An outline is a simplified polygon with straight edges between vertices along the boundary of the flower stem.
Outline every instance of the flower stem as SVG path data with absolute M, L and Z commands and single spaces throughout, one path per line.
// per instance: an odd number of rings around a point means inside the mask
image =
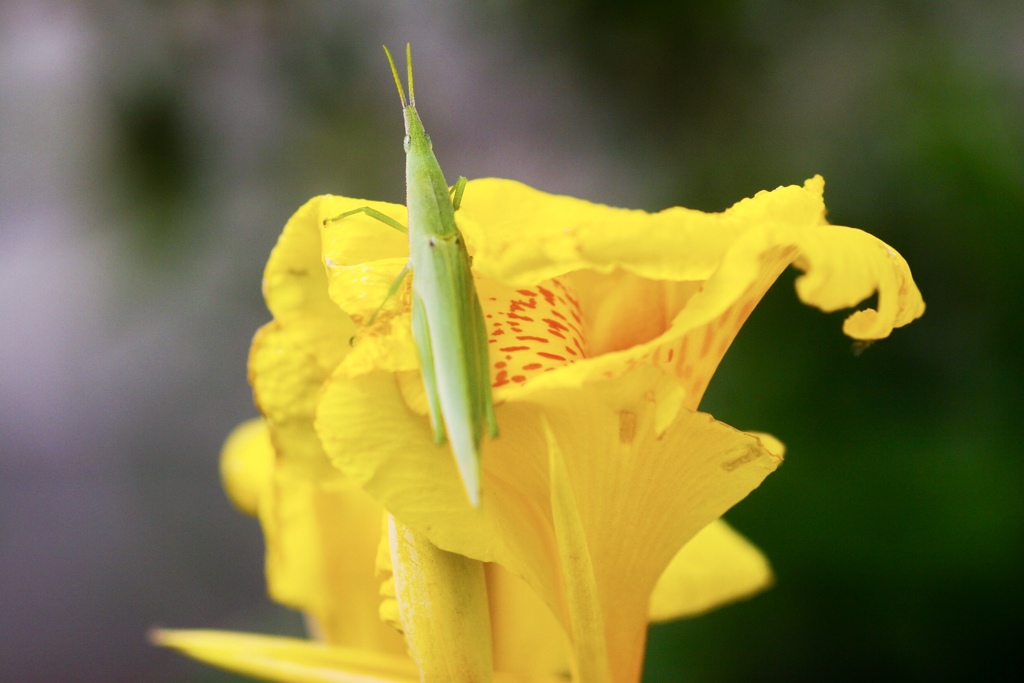
M 491 631 L 483 564 L 479 561 L 439 549 L 422 536 L 388 515 L 388 532 L 396 593 L 403 630 L 413 658 L 417 662 L 423 683 L 483 683 L 491 681 L 493 673 Z

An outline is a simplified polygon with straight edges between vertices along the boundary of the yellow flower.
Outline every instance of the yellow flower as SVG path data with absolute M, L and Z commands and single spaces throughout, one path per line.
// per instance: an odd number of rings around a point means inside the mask
M 502 436 L 483 447 L 481 507 L 474 509 L 466 498 L 449 451 L 433 444 L 409 321 L 408 287 L 403 288 L 371 326 L 366 324 L 408 256 L 405 236 L 363 215 L 324 225 L 324 220 L 368 202 L 329 196 L 314 198 L 291 219 L 268 264 L 263 289 L 275 319 L 256 336 L 250 362 L 251 381 L 276 454 L 273 495 L 235 494 L 259 512 L 268 541 L 268 578 L 272 595 L 313 615 L 329 643 L 380 653 L 401 648 L 381 635 L 343 635 L 345 620 L 358 612 L 370 589 L 337 583 L 340 567 L 356 560 L 348 545 L 374 545 L 372 532 L 359 542 L 340 538 L 338 530 L 351 515 L 379 519 L 381 503 L 395 519 L 442 550 L 502 567 L 509 583 L 522 579 L 538 595 L 568 639 L 572 676 L 588 683 L 638 681 L 648 621 L 695 614 L 761 589 L 771 581 L 770 569 L 760 552 L 718 519 L 781 463 L 782 444 L 767 435 L 743 433 L 695 411 L 711 377 L 732 339 L 766 290 L 789 263 L 805 272 L 796 282 L 799 298 L 828 312 L 854 306 L 877 291 L 879 309 L 858 311 L 845 320 L 844 332 L 857 339 L 878 339 L 923 314 L 924 305 L 904 260 L 891 247 L 859 230 L 829 225 L 824 219 L 823 182 L 818 176 L 804 184 L 761 193 L 717 215 L 676 208 L 655 214 L 612 208 L 543 193 L 511 181 L 488 179 L 469 182 L 457 220 L 469 247 L 491 341 L 492 380 Z M 559 656 L 545 649 L 544 666 L 531 666 L 530 648 L 505 647 L 533 632 L 522 624 L 545 618 L 537 608 L 494 638 L 496 669 L 535 676 L 559 673 Z M 324 497 L 359 498 L 358 488 L 372 496 L 339 513 Z M 262 650 L 248 659 L 295 663 L 296 656 Z M 405 208 L 372 202 L 371 206 L 404 223 Z M 492 616 L 505 610 L 493 585 Z M 189 649 L 179 633 L 166 642 Z
M 269 409 L 267 417 L 242 424 L 228 437 L 222 457 L 222 470 L 228 494 L 241 510 L 260 517 L 267 540 L 267 579 L 272 598 L 303 611 L 318 642 L 250 634 L 209 631 L 156 631 L 155 642 L 180 649 L 201 660 L 258 677 L 282 681 L 417 681 L 420 676 L 401 636 L 389 623 L 399 622 L 393 592 L 381 588 L 379 545 L 383 507 L 333 473 L 311 466 L 313 446 L 303 453 L 297 440 L 283 448 L 271 442 L 287 443 L 289 429 L 282 429 L 281 414 Z M 491 618 L 494 640 L 493 662 L 503 669 L 496 680 L 559 681 L 554 672 L 567 670 L 566 649 L 560 627 L 540 600 L 522 583 L 494 564 L 486 570 L 487 592 L 491 595 L 495 611 Z M 301 418 L 288 420 L 295 433 L 302 433 Z M 311 420 L 307 417 L 305 430 L 312 435 Z

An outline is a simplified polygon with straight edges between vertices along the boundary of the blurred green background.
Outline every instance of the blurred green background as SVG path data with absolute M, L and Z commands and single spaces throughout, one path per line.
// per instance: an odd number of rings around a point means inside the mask
M 299 618 L 264 598 L 258 525 L 232 510 L 219 489 L 216 454 L 227 430 L 253 413 L 245 369 L 248 340 L 267 315 L 259 293 L 262 265 L 286 218 L 309 197 L 322 192 L 403 201 L 401 116 L 380 46 L 414 43 L 420 109 L 446 173 L 515 178 L 546 190 L 652 211 L 672 204 L 717 211 L 746 196 L 822 173 L 831 222 L 864 228 L 896 247 L 908 260 L 929 307 L 924 318 L 856 356 L 840 331 L 841 317 L 801 307 L 786 275 L 753 314 L 718 372 L 702 408 L 738 428 L 771 431 L 788 444 L 787 463 L 727 517 L 774 561 L 778 584 L 762 596 L 699 618 L 653 628 L 644 681 L 822 681 L 858 676 L 894 680 L 1001 680 L 1022 666 L 1018 637 L 1024 598 L 1024 470 L 1020 446 L 1022 281 L 1018 273 L 1024 196 L 1024 7 L 1019 1 L 806 0 L 398 2 L 60 2 L 3 0 L 0 4 L 0 638 L 0 681 L 240 681 L 147 645 L 144 633 L 154 625 L 298 632 Z

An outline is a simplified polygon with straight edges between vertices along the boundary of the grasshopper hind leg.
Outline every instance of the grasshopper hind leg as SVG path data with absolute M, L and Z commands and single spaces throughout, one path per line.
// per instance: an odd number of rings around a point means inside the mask
M 477 400 L 482 403 L 482 413 L 487 425 L 487 433 L 490 438 L 498 438 L 498 428 L 494 408 L 490 377 L 489 341 L 487 336 L 486 325 L 481 305 L 477 297 L 473 309 L 473 319 L 472 324 L 474 336 L 474 345 L 476 369 L 479 380 L 478 387 Z
M 425 307 L 421 298 L 414 293 L 412 304 L 412 332 L 420 357 L 422 377 L 427 397 L 434 440 L 439 445 L 445 443 L 446 435 L 441 408 L 433 356 L 431 349 L 429 327 Z

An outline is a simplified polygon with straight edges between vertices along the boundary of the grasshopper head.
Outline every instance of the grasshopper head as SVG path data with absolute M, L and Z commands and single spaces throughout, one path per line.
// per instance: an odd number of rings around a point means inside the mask
M 406 132 L 404 144 L 407 153 L 413 145 L 424 144 L 429 148 L 431 144 L 429 137 L 426 133 L 415 106 L 413 71 L 411 57 L 411 45 L 407 44 L 406 52 L 409 93 L 409 100 L 406 99 L 405 92 L 396 65 L 390 52 L 385 45 L 384 48 L 400 98 L 403 107 Z

